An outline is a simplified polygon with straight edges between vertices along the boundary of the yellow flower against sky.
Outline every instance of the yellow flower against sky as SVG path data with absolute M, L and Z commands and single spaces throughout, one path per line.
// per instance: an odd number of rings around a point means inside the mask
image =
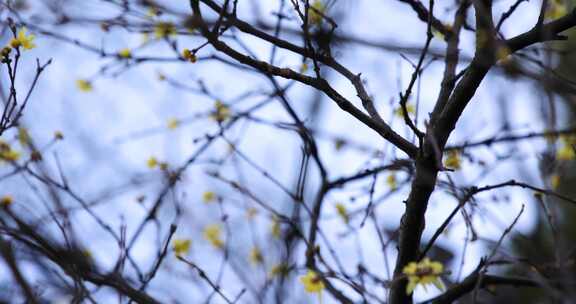
M 23 27 L 18 30 L 16 38 L 13 38 L 10 42 L 10 46 L 13 48 L 17 48 L 21 47 L 25 49 L 25 50 L 29 50 L 36 47 L 36 46 L 33 42 L 35 38 L 35 35 L 25 33 L 27 32 L 27 27 Z
M 172 243 L 172 248 L 176 256 L 182 256 L 187 255 L 189 251 L 191 246 L 191 240 L 189 239 L 175 239 Z
M 403 274 L 407 276 L 408 282 L 406 289 L 406 294 L 411 294 L 418 285 L 421 285 L 426 290 L 427 285 L 431 284 L 435 285 L 438 289 L 443 290 L 445 289 L 444 285 L 441 280 L 440 275 L 443 275 L 444 268 L 442 264 L 438 262 L 432 262 L 429 258 L 425 258 L 419 262 L 411 262 L 403 268 Z
M 224 247 L 224 243 L 221 238 L 221 229 L 220 225 L 216 224 L 210 224 L 205 227 L 204 230 L 203 234 L 205 239 L 210 242 L 211 245 L 218 249 L 222 249 Z
M 87 80 L 83 79 L 77 79 L 76 81 L 76 85 L 78 89 L 82 92 L 89 92 L 93 90 L 93 87 L 91 82 Z
M 451 169 L 458 170 L 461 168 L 461 157 L 459 152 L 455 150 L 451 150 L 447 152 L 447 156 L 444 162 L 444 166 Z
M 319 274 L 314 271 L 310 270 L 308 270 L 307 274 L 303 276 L 300 277 L 300 281 L 303 285 L 306 292 L 311 293 L 317 293 L 319 298 L 319 302 L 321 302 L 321 296 L 322 292 L 325 287 L 325 285 L 322 278 Z

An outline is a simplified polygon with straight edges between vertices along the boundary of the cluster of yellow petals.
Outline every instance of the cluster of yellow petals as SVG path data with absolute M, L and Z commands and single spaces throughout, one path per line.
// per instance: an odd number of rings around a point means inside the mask
M 335 207 L 340 218 L 347 224 L 349 223 L 349 215 L 347 211 L 345 206 L 341 203 L 337 203 L 336 202 Z
M 444 269 L 443 265 L 441 263 L 432 261 L 428 258 L 425 258 L 419 262 L 411 262 L 403 268 L 403 274 L 407 277 L 408 281 L 406 289 L 406 294 L 411 294 L 418 285 L 422 285 L 425 289 L 427 285 L 432 284 L 441 290 L 443 290 L 444 286 L 440 278 L 443 273 Z
M 0 160 L 3 161 L 12 162 L 16 161 L 20 158 L 21 154 L 17 151 L 13 149 L 12 148 L 9 143 L 0 140 Z
M 231 113 L 230 108 L 225 104 L 218 100 L 215 103 L 215 111 L 211 113 L 211 118 L 220 123 L 224 121 L 230 117 Z
M 22 27 L 17 33 L 16 37 L 11 40 L 9 44 L 12 48 L 16 49 L 21 47 L 26 50 L 29 50 L 36 47 L 36 46 L 33 42 L 35 38 L 35 35 L 30 34 L 29 36 L 27 33 L 27 29 L 26 27 Z
M 217 224 L 210 224 L 204 228 L 204 232 L 203 234 L 205 239 L 209 241 L 212 245 L 213 246 L 218 249 L 222 249 L 224 247 L 224 243 L 221 238 L 221 227 Z
M 6 208 L 10 206 L 13 202 L 13 200 L 12 196 L 8 195 L 5 195 L 0 198 L 0 207 Z
M 315 0 L 310 6 L 309 10 L 308 11 L 308 22 L 309 24 L 318 26 L 322 23 L 323 17 L 326 11 L 326 6 L 323 2 L 322 0 Z
M 197 61 L 197 58 L 194 52 L 189 49 L 185 48 L 182 52 L 182 56 L 185 60 L 189 62 L 194 63 Z
M 189 251 L 191 246 L 191 240 L 189 239 L 175 239 L 172 244 L 172 248 L 176 256 L 182 256 L 187 255 Z
M 323 283 L 322 277 L 315 272 L 311 270 L 309 270 L 306 275 L 300 277 L 300 281 L 304 286 L 306 292 L 313 293 L 321 293 L 325 286 L 324 281 Z
M 461 168 L 461 157 L 459 152 L 455 150 L 451 150 L 447 152 L 447 156 L 444 162 L 444 166 L 451 169 L 458 170 Z
M 83 92 L 89 92 L 93 90 L 93 87 L 91 82 L 87 80 L 83 79 L 79 79 L 77 80 L 76 81 L 76 85 L 79 90 Z
M 406 106 L 406 110 L 408 114 L 414 114 L 416 110 L 415 106 L 411 103 L 407 103 Z M 397 108 L 396 108 L 394 112 L 395 115 L 401 118 L 405 117 L 404 116 L 402 107 L 401 106 Z
M 396 174 L 392 173 L 388 175 L 386 179 L 386 183 L 391 190 L 393 190 L 397 189 L 398 185 L 397 186 L 397 181 Z
M 180 125 L 180 121 L 176 118 L 172 118 L 168 120 L 167 124 L 167 128 L 171 130 L 173 130 L 179 127 Z
M 258 265 L 263 263 L 264 261 L 264 259 L 261 250 L 257 247 L 256 246 L 252 248 L 250 252 L 250 260 L 253 264 Z
M 204 203 L 209 203 L 214 202 L 217 198 L 217 196 L 215 192 L 211 191 L 205 191 L 202 196 L 202 199 Z
M 176 34 L 177 32 L 176 28 L 174 24 L 170 22 L 158 22 L 154 27 L 154 31 L 156 38 L 161 39 L 167 38 Z

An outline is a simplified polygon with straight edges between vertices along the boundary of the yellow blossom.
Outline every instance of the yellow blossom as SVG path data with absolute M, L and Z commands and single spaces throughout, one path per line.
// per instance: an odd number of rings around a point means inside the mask
M 176 34 L 177 33 L 176 28 L 174 24 L 170 22 L 159 22 L 154 26 L 154 31 L 156 38 L 161 39 L 167 38 Z
M 559 187 L 561 180 L 560 176 L 557 174 L 555 174 L 550 177 L 550 184 L 552 189 L 557 189 Z
M 455 150 L 451 150 L 447 152 L 447 157 L 444 162 L 444 166 L 451 169 L 458 170 L 461 168 L 461 160 L 460 153 Z
M 16 161 L 20 158 L 21 154 L 20 152 L 13 150 L 11 146 L 7 143 L 3 141 L 0 141 L 0 160 L 5 161 L 12 162 Z
M 118 56 L 125 59 L 130 58 L 132 57 L 132 53 L 130 49 L 126 48 L 125 48 L 118 50 Z
M 569 145 L 565 145 L 557 151 L 556 158 L 563 161 L 572 160 L 576 158 L 576 153 L 573 147 Z
M 547 20 L 551 20 L 560 18 L 567 14 L 567 7 L 563 0 L 550 0 L 549 2 L 548 0 L 548 5 L 545 16 Z
M 154 167 L 158 166 L 158 161 L 156 157 L 152 156 L 147 160 L 147 166 L 151 169 L 156 168 Z
M 190 63 L 194 63 L 197 61 L 197 57 L 196 57 L 195 53 L 190 50 L 186 48 L 182 51 L 182 57 L 187 61 L 192 62 Z
M 304 73 L 308 71 L 308 67 L 309 68 L 307 63 L 305 62 L 303 62 L 299 69 L 300 73 Z
M 180 123 L 180 121 L 179 120 L 175 118 L 171 118 L 170 120 L 169 118 L 167 125 L 168 129 L 173 130 L 179 127 Z
M 12 196 L 8 195 L 4 195 L 4 196 L 0 198 L 0 206 L 5 208 L 9 206 L 13 203 L 13 199 Z
M 224 247 L 224 243 L 221 239 L 220 235 L 221 233 L 221 229 L 219 225 L 217 224 L 213 224 L 206 226 L 203 233 L 205 239 L 209 241 L 214 247 L 218 249 L 222 249 Z
M 88 80 L 82 79 L 78 79 L 77 81 L 76 79 L 76 84 L 79 90 L 83 92 L 89 92 L 93 90 L 93 88 L 92 84 Z
M 407 103 L 406 106 L 406 110 L 408 114 L 414 114 L 415 112 L 415 107 L 413 104 L 409 103 Z M 401 118 L 405 117 L 404 116 L 402 107 L 400 106 L 394 111 L 395 115 Z
M 212 202 L 216 200 L 217 196 L 213 191 L 205 191 L 202 196 L 202 199 L 204 203 L 208 203 Z
M 29 144 L 31 141 L 30 135 L 25 127 L 18 127 L 18 140 L 21 146 L 25 146 Z
M 264 263 L 263 262 L 263 256 L 261 250 L 257 247 L 256 246 L 252 248 L 250 252 L 250 261 L 254 264 L 256 265 Z
M 191 244 L 191 240 L 189 239 L 175 239 L 172 244 L 172 248 L 176 256 L 182 256 L 188 254 Z
M 211 118 L 218 122 L 222 122 L 229 118 L 230 116 L 230 112 L 231 112 L 228 106 L 221 102 L 222 101 L 217 100 L 215 103 L 215 111 L 211 114 Z
M 340 216 L 343 221 L 347 224 L 349 223 L 349 216 L 347 211 L 345 207 L 342 203 L 336 203 L 335 207 L 339 216 Z
M 425 258 L 419 262 L 411 262 L 403 268 L 403 274 L 407 276 L 408 282 L 406 289 L 406 293 L 410 294 L 413 292 L 417 285 L 422 285 L 425 289 L 427 284 L 433 284 L 442 291 L 444 286 L 439 276 L 443 273 L 443 265 L 438 262 L 432 262 L 429 258 Z
M 6 46 L 5 47 L 4 46 L 0 52 L 0 56 L 3 57 L 8 57 L 12 49 L 10 48 L 12 47 Z
M 166 80 L 166 75 L 161 72 L 158 72 L 157 77 L 158 75 L 158 80 L 162 81 Z
M 272 219 L 271 232 L 272 236 L 277 239 L 279 239 L 281 236 L 281 228 L 279 220 L 275 217 Z
M 386 183 L 391 190 L 395 190 L 397 187 L 397 181 L 396 174 L 392 173 L 386 177 Z
M 315 272 L 311 270 L 309 270 L 305 276 L 301 276 L 300 278 L 300 282 L 304 285 L 306 292 L 313 293 L 321 293 L 322 291 L 325 287 L 324 283 L 321 277 Z
M 287 265 L 284 263 L 280 263 L 273 266 L 270 271 L 270 277 L 280 276 L 284 276 L 288 274 L 289 269 Z
M 161 13 L 160 12 L 157 7 L 152 6 L 148 8 L 146 15 L 147 17 L 152 18 L 157 16 Z
M 37 46 L 32 42 L 35 38 L 35 36 L 31 34 L 27 36 L 26 31 L 27 31 L 26 27 L 22 27 L 17 33 L 17 37 L 12 39 L 10 42 L 10 46 L 13 48 L 19 48 L 21 45 L 24 49 L 28 50 L 33 48 Z
M 322 0 L 315 0 L 310 6 L 309 10 L 308 11 L 308 23 L 312 25 L 319 25 L 322 23 L 323 17 L 326 11 L 326 7 Z

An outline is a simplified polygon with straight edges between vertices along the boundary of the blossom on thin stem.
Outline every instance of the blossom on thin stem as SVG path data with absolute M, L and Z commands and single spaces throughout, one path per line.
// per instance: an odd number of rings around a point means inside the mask
M 406 289 L 406 294 L 411 294 L 418 285 L 421 285 L 425 290 L 427 285 L 431 284 L 435 285 L 438 289 L 443 290 L 445 287 L 441 280 L 440 276 L 443 272 L 443 265 L 438 262 L 432 262 L 429 258 L 425 258 L 419 262 L 411 262 L 403 268 L 403 274 L 407 276 L 408 282 Z

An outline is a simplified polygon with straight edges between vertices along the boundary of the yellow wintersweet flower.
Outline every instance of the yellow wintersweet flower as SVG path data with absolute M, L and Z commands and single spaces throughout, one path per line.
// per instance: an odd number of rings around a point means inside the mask
M 176 28 L 174 24 L 170 22 L 159 22 L 154 26 L 154 31 L 156 38 L 161 39 L 167 38 L 176 34 L 177 33 Z
M 212 202 L 216 200 L 217 196 L 213 191 L 205 191 L 202 196 L 202 199 L 204 203 L 208 203 Z
M 5 58 L 7 58 L 11 52 L 12 48 L 8 46 L 6 46 L 2 48 L 0 52 L 0 57 Z
M 186 48 L 182 51 L 182 57 L 187 61 L 192 62 L 190 63 L 194 63 L 197 61 L 197 57 L 196 57 L 195 53 L 190 50 Z
M 275 217 L 272 219 L 271 232 L 272 236 L 277 239 L 279 239 L 281 236 L 281 228 L 279 220 Z
M 321 277 L 315 272 L 311 270 L 309 270 L 305 276 L 301 276 L 300 278 L 300 282 L 304 285 L 306 292 L 313 293 L 318 293 L 320 294 L 325 287 L 325 285 Z
M 78 79 L 77 81 L 76 79 L 76 84 L 79 90 L 83 92 L 89 92 L 93 90 L 93 88 L 92 84 L 88 80 L 82 79 Z
M 146 15 L 148 18 L 152 18 L 157 16 L 160 15 L 160 11 L 156 7 L 152 6 L 148 8 Z
M 172 244 L 172 248 L 176 256 L 182 256 L 188 254 L 191 244 L 191 240 L 189 239 L 175 239 Z
M 386 179 L 386 183 L 391 190 L 393 190 L 397 189 L 397 181 L 396 174 L 392 173 L 393 174 L 388 175 Z
M 270 277 L 280 276 L 284 276 L 288 274 L 289 269 L 287 265 L 284 263 L 280 263 L 273 266 L 270 271 Z
M 147 166 L 151 169 L 155 168 L 159 163 L 156 157 L 152 156 L 147 160 Z
M 221 230 L 220 226 L 217 224 L 212 224 L 207 226 L 206 226 L 203 233 L 204 234 L 204 238 L 210 242 L 214 247 L 218 249 L 222 249 L 224 246 L 224 242 L 220 239 Z
M 257 247 L 256 246 L 252 248 L 250 254 L 250 260 L 254 265 L 262 264 L 264 260 L 263 257 L 261 250 Z
M 342 203 L 336 203 L 335 207 L 339 216 L 341 217 L 343 221 L 347 224 L 349 223 L 349 216 L 347 211 L 345 207 Z
M 301 73 L 304 73 L 308 71 L 309 68 L 307 63 L 305 62 L 303 62 L 299 69 L 300 74 Z
M 9 206 L 13 203 L 13 199 L 12 196 L 8 195 L 4 195 L 4 196 L 0 198 L 0 206 L 5 208 Z
M 414 114 L 415 112 L 415 107 L 413 104 L 409 103 L 407 103 L 406 106 L 406 110 L 408 114 Z M 400 106 L 394 111 L 395 115 L 401 118 L 405 117 L 404 116 L 402 107 Z
M 31 34 L 29 35 L 26 34 L 27 29 L 26 27 L 22 27 L 17 33 L 17 37 L 12 39 L 10 42 L 10 46 L 13 48 L 19 48 L 21 45 L 24 49 L 28 50 L 33 48 L 37 46 L 32 42 L 35 38 L 35 36 Z
M 0 141 L 0 160 L 5 161 L 12 162 L 16 161 L 20 158 L 21 154 L 20 152 L 13 150 L 11 146 L 7 143 L 3 141 Z
M 31 138 L 26 128 L 24 127 L 18 127 L 18 140 L 21 146 L 25 146 L 29 144 L 31 142 Z
M 213 119 L 218 122 L 222 122 L 229 118 L 231 112 L 228 106 L 220 101 L 218 99 L 215 103 L 215 111 L 210 115 L 212 119 Z
M 175 118 L 171 118 L 170 120 L 169 118 L 167 125 L 168 129 L 173 130 L 179 127 L 180 123 L 180 121 L 179 120 Z
M 564 145 L 562 148 L 557 151 L 556 158 L 559 160 L 567 161 L 568 160 L 572 160 L 576 158 L 576 153 L 573 147 L 572 147 L 568 145 Z
M 567 14 L 567 7 L 563 0 L 549 0 L 548 5 L 545 16 L 547 20 L 556 19 L 562 17 Z
M 326 7 L 322 0 L 315 0 L 310 6 L 309 10 L 308 11 L 308 23 L 312 25 L 319 25 L 322 23 L 323 17 L 326 11 Z
M 460 153 L 455 150 L 451 150 L 447 152 L 447 157 L 444 162 L 444 166 L 455 170 L 459 170 L 461 167 L 461 160 Z
M 118 56 L 121 58 L 127 59 L 132 57 L 132 53 L 130 49 L 128 48 L 123 48 L 118 51 Z
M 430 284 L 434 284 L 438 289 L 443 290 L 444 286 L 441 280 L 440 276 L 443 272 L 443 265 L 438 262 L 432 262 L 429 258 L 425 258 L 419 262 L 411 262 L 403 268 L 403 273 L 408 279 L 408 283 L 406 289 L 406 293 L 410 294 L 413 292 L 417 285 L 422 285 L 426 290 L 426 285 Z

